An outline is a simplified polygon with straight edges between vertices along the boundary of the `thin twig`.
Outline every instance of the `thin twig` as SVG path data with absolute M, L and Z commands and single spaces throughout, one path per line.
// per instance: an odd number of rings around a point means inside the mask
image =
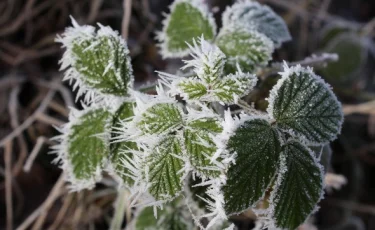
M 355 113 L 367 114 L 371 114 L 375 115 L 375 101 L 370 101 L 368 102 L 356 105 L 344 105 L 343 107 L 343 111 L 345 115 L 349 115 Z
M 12 230 L 13 228 L 13 215 L 12 194 L 12 174 L 11 170 L 12 166 L 11 167 L 12 155 L 12 141 L 8 141 L 5 145 L 4 153 L 5 173 L 5 187 L 6 207 L 6 223 L 7 221 L 6 228 L 8 230 Z
M 306 66 L 317 68 L 326 66 L 329 63 L 338 61 L 339 58 L 337 54 L 333 53 L 325 53 L 318 55 L 314 54 L 300 61 L 286 63 L 290 66 L 300 65 L 303 66 L 308 67 Z M 263 79 L 264 79 L 271 75 L 278 73 L 278 72 L 283 70 L 283 63 L 273 63 L 271 67 L 263 69 L 258 75 Z
M 29 172 L 34 161 L 41 148 L 42 147 L 44 142 L 45 142 L 46 138 L 42 136 L 40 136 L 39 138 L 38 136 L 36 143 L 25 164 L 23 168 L 23 169 L 25 172 Z
M 20 89 L 20 87 L 18 84 L 11 92 L 10 97 L 8 105 L 8 108 L 11 120 L 11 126 L 14 130 L 15 129 L 20 125 L 19 122 L 18 111 L 17 113 L 18 107 L 18 97 Z M 17 141 L 20 147 L 20 153 L 16 162 L 13 167 L 13 175 L 16 176 L 21 172 L 23 163 L 27 156 L 28 150 L 26 142 L 24 137 L 21 132 L 21 134 L 17 136 Z
M 55 93 L 55 90 L 50 90 L 47 94 L 44 99 L 40 105 L 33 114 L 29 117 L 19 126 L 15 129 L 8 135 L 0 141 L 0 147 L 3 146 L 4 146 L 4 144 L 12 140 L 19 135 L 34 122 L 37 118 L 38 114 L 44 112 L 49 103 L 52 99 Z
M 122 37 L 125 39 L 129 38 L 128 37 L 129 27 L 131 15 L 132 4 L 132 0 L 123 0 L 123 7 L 124 13 L 122 23 Z
M 73 194 L 69 194 L 64 200 L 64 202 L 57 215 L 54 221 L 48 229 L 49 230 L 54 230 L 59 228 L 57 227 L 61 224 L 63 219 L 71 204 L 74 196 Z
M 60 120 L 43 113 L 39 113 L 38 115 L 37 113 L 36 120 L 50 125 L 61 126 L 66 122 L 64 122 Z
M 63 175 L 62 173 L 52 189 L 46 200 L 25 220 L 16 230 L 23 230 L 27 229 L 36 218 L 42 214 L 48 212 L 48 211 L 51 206 L 55 201 L 62 193 L 64 182 Z
M 249 113 L 253 115 L 263 115 L 264 113 L 260 111 L 256 110 L 256 109 L 249 105 L 248 104 L 246 101 L 239 99 L 237 105 L 241 107 L 243 109 Z

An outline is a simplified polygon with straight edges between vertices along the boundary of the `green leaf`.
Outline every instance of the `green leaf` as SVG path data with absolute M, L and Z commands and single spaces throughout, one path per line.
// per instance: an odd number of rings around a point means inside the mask
M 191 121 L 184 130 L 183 133 L 185 149 L 190 161 L 190 163 L 198 174 L 203 177 L 215 177 L 220 173 L 210 159 L 216 151 L 217 147 L 215 143 L 212 139 L 212 136 L 215 136 L 222 131 L 222 129 L 218 120 L 213 118 L 202 118 L 197 120 Z
M 116 33 L 112 31 L 113 34 L 100 32 L 110 28 L 101 28 L 96 36 L 83 39 L 79 37 L 74 40 L 71 50 L 72 67 L 79 73 L 79 82 L 87 86 L 88 89 L 94 89 L 103 94 L 121 96 L 126 96 L 133 80 L 132 69 L 130 62 L 129 53 L 126 44 Z
M 242 28 L 233 26 L 234 27 L 223 28 L 216 39 L 215 42 L 220 49 L 224 52 L 228 59 L 226 67 L 226 71 L 232 73 L 236 71 L 237 69 L 236 65 L 239 64 L 240 68 L 246 72 L 250 72 L 254 70 L 257 66 L 263 66 L 267 64 L 269 60 L 271 60 L 274 49 L 274 45 L 270 39 L 264 35 L 256 31 L 246 30 Z
M 146 207 L 136 216 L 135 229 L 138 230 L 147 230 L 156 229 L 157 223 L 158 220 L 155 218 L 153 210 L 153 207 Z M 162 216 L 165 211 L 163 210 L 161 210 L 157 212 L 159 216 Z
M 238 72 L 235 74 L 230 74 L 225 77 L 220 81 L 217 82 L 213 87 L 214 91 L 214 95 L 219 99 L 217 100 L 222 102 L 230 104 L 230 103 L 234 103 L 240 98 L 246 95 L 253 89 L 257 82 L 257 78 L 253 75 L 246 73 Z
M 345 33 L 330 41 L 323 49 L 324 52 L 335 53 L 339 56 L 338 62 L 332 62 L 328 63 L 326 67 L 322 69 L 322 73 L 325 78 L 330 82 L 343 83 L 349 83 L 358 80 L 358 75 L 363 68 L 368 58 L 368 49 L 366 43 L 359 35 Z
M 198 1 L 180 0 L 176 0 L 171 6 L 171 12 L 165 21 L 163 31 L 159 34 L 158 39 L 160 43 L 162 57 L 181 57 L 185 56 L 190 52 L 187 43 L 192 44 L 194 38 L 203 36 L 206 40 L 211 40 L 214 38 L 216 31 L 216 26 L 213 17 L 209 12 L 206 5 L 203 3 Z
M 227 174 L 227 183 L 223 188 L 224 195 L 226 203 L 225 209 L 228 214 L 239 213 L 249 208 L 261 199 L 272 181 L 277 169 L 280 150 L 280 144 L 279 135 L 276 129 L 271 126 L 268 121 L 260 118 L 255 118 L 244 122 L 235 132 L 228 142 L 228 150 L 232 153 L 237 153 L 236 164 L 230 167 Z
M 191 220 L 188 220 L 185 214 L 186 210 L 187 212 L 185 205 L 181 207 L 181 201 L 178 199 L 173 202 L 164 205 L 163 210 L 158 210 L 157 215 L 158 213 L 158 218 L 156 219 L 153 211 L 153 207 L 147 207 L 142 210 L 136 217 L 135 228 L 137 230 L 179 230 L 185 230 L 192 229 Z
M 128 141 L 124 141 L 120 142 L 115 142 L 111 143 L 110 148 L 110 159 L 113 166 L 116 174 L 121 177 L 121 178 L 126 185 L 129 186 L 133 185 L 134 181 L 129 175 L 131 175 L 128 168 L 124 166 L 124 161 L 128 161 L 128 158 L 131 158 L 131 154 L 130 151 L 137 149 L 136 143 Z M 121 121 L 126 119 L 134 115 L 133 110 L 134 103 L 130 102 L 124 102 L 116 112 L 113 119 L 112 126 L 115 127 L 120 127 Z M 115 138 L 120 135 L 116 131 L 112 131 L 112 139 L 117 139 Z
M 257 2 L 253 1 L 239 1 L 232 6 L 227 8 L 223 14 L 223 27 L 231 27 L 235 25 L 245 28 L 249 30 L 255 30 L 263 34 L 264 34 L 274 42 L 276 47 L 280 47 L 282 43 L 291 40 L 291 36 L 287 27 L 283 19 L 279 16 L 269 7 L 265 5 L 262 5 Z
M 154 148 L 152 153 L 148 157 L 146 164 L 148 167 L 148 179 L 151 184 L 149 191 L 152 196 L 157 200 L 170 200 L 177 196 L 182 190 L 181 172 L 179 172 L 183 167 L 184 163 L 181 159 L 176 156 L 182 156 L 182 147 L 179 139 L 175 136 L 167 136 L 159 142 L 159 144 Z
M 72 181 L 72 183 L 83 183 L 86 181 L 96 181 L 97 174 L 102 170 L 104 162 L 109 153 L 109 145 L 108 141 L 104 135 L 110 132 L 110 123 L 112 119 L 112 115 L 104 109 L 97 109 L 95 110 L 89 110 L 78 117 L 76 121 L 71 121 L 72 123 L 67 138 L 67 149 L 68 159 L 71 169 L 70 168 L 74 180 L 77 180 L 77 182 Z
M 340 104 L 330 88 L 321 78 L 313 73 L 311 69 L 298 66 L 290 68 L 286 66 L 282 75 L 282 77 L 271 91 L 269 99 L 269 105 L 267 110 L 269 114 L 277 122 L 277 127 L 303 140 L 305 139 L 312 143 L 326 143 L 335 139 L 340 132 L 343 116 Z
M 178 105 L 170 103 L 161 103 L 153 105 L 149 108 L 142 114 L 142 119 L 136 124 L 144 133 L 151 134 L 158 134 L 167 133 L 171 131 L 179 129 L 183 125 L 182 112 Z
M 201 82 L 197 80 L 191 79 L 183 79 L 185 80 L 181 80 L 178 84 L 178 86 L 184 94 L 185 95 L 184 98 L 190 100 L 198 100 L 202 98 L 204 96 L 208 94 L 207 89 L 207 87 Z
M 273 216 L 276 222 L 277 227 L 288 229 L 295 229 L 304 222 L 309 215 L 316 210 L 316 205 L 321 198 L 323 193 L 323 186 L 322 171 L 315 159 L 312 152 L 308 148 L 296 141 L 291 141 L 282 147 L 282 162 L 279 176 L 278 176 L 276 188 L 271 197 L 271 202 L 273 205 Z

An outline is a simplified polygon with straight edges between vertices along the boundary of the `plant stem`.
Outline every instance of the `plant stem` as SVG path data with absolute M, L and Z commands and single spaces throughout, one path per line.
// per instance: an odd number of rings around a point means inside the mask
M 119 189 L 118 195 L 116 200 L 115 203 L 115 211 L 114 216 L 111 223 L 110 230 L 120 230 L 124 219 L 125 213 L 125 209 L 127 204 L 128 204 L 127 200 L 128 202 L 127 196 L 128 198 L 128 193 L 127 189 Z

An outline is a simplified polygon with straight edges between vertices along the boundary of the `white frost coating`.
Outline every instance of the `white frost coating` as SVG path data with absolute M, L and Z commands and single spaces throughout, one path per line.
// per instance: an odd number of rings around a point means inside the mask
M 64 172 L 64 180 L 69 182 L 68 188 L 72 191 L 79 191 L 85 189 L 92 189 L 95 185 L 95 183 L 99 182 L 102 178 L 102 168 L 99 166 L 96 167 L 96 170 L 92 177 L 89 179 L 84 180 L 76 178 L 73 172 L 73 167 L 68 155 L 69 153 L 69 135 L 70 137 L 72 127 L 80 124 L 80 118 L 88 113 L 100 108 L 96 107 L 92 107 L 86 108 L 80 111 L 70 107 L 69 122 L 65 124 L 59 128 L 56 128 L 61 134 L 50 139 L 58 142 L 58 144 L 51 147 L 51 154 L 55 154 L 58 156 L 52 162 L 60 165 L 59 166 Z M 109 143 L 110 137 L 110 133 L 106 132 L 98 135 L 97 136 L 103 139 L 104 143 Z M 104 157 L 103 160 L 102 165 L 105 165 L 107 161 Z M 108 123 L 106 128 L 109 129 L 112 124 Z
M 168 44 L 171 38 L 167 36 L 167 29 L 171 19 L 171 13 L 169 14 L 164 13 L 164 14 L 166 18 L 162 21 L 163 29 L 163 30 L 158 32 L 156 36 L 156 38 L 159 42 L 160 53 L 164 59 L 167 58 L 172 58 L 183 57 L 189 54 L 189 49 L 185 49 L 185 50 L 182 49 L 178 51 L 172 51 L 168 49 Z M 170 12 L 173 12 L 176 7 L 179 3 L 187 3 L 199 10 L 204 18 L 208 20 L 211 26 L 214 36 L 216 33 L 217 27 L 215 21 L 215 20 L 212 14 L 209 10 L 207 5 L 201 0 L 175 0 L 170 6 Z
M 276 14 L 271 8 L 265 5 L 262 5 L 255 1 L 247 0 L 238 1 L 230 7 L 227 7 L 222 16 L 223 28 L 227 28 L 232 27 L 235 25 L 251 30 L 255 30 L 266 35 L 268 37 L 273 40 L 276 47 L 280 47 L 282 43 L 291 40 L 291 36 L 287 27 L 287 26 L 281 17 Z
M 186 69 L 192 67 L 193 67 L 194 71 L 200 79 L 210 82 L 215 80 L 223 73 L 223 69 L 226 61 L 226 56 L 217 46 L 212 44 L 205 40 L 204 40 L 203 36 L 198 40 L 198 44 L 193 38 L 193 45 L 188 44 L 190 50 L 190 54 L 193 59 L 191 60 L 184 60 L 185 66 L 182 67 L 182 69 Z M 210 73 L 207 77 L 207 72 Z
M 125 52 L 126 67 L 129 72 L 130 79 L 126 86 L 132 89 L 134 80 L 133 78 L 130 58 L 128 57 L 129 53 L 126 42 L 116 31 L 113 31 L 110 27 L 99 24 L 98 23 L 99 29 L 96 33 L 95 27 L 86 25 L 81 26 L 71 17 L 73 27 L 68 27 L 62 35 L 58 35 L 55 41 L 62 44 L 62 48 L 66 49 L 60 62 L 60 71 L 65 70 L 63 81 L 69 81 L 69 84 L 72 85 L 73 91 L 77 90 L 76 100 L 83 95 L 83 100 L 86 104 L 97 103 L 104 101 L 105 104 L 113 100 L 115 96 L 108 94 L 104 94 L 94 87 L 91 86 L 83 80 L 84 76 L 75 68 L 76 58 L 73 51 L 74 44 L 81 44 L 86 41 L 93 40 L 102 37 L 113 37 L 119 42 Z M 117 80 L 120 84 L 124 85 L 124 81 L 118 69 L 113 69 Z M 95 49 L 99 42 L 93 42 L 91 46 L 86 48 L 86 50 Z M 113 67 L 113 63 L 108 63 L 106 70 L 103 74 Z M 90 78 L 90 80 L 93 84 L 96 81 Z M 87 77 L 85 81 L 88 81 Z
M 185 60 L 185 65 L 182 69 L 191 68 L 195 72 L 196 76 L 188 78 L 181 77 L 171 74 L 159 72 L 160 82 L 164 85 L 169 88 L 168 94 L 171 96 L 180 95 L 187 101 L 191 103 L 198 103 L 203 101 L 208 102 L 218 102 L 221 104 L 230 104 L 237 103 L 238 99 L 248 94 L 253 89 L 257 82 L 256 76 L 252 74 L 242 72 L 239 66 L 237 64 L 237 72 L 223 77 L 223 70 L 226 58 L 224 53 L 215 45 L 213 45 L 201 38 L 197 43 L 194 39 L 193 46 L 189 45 L 191 52 L 192 60 Z
M 269 98 L 266 99 L 269 104 L 267 108 L 267 112 L 270 118 L 274 121 L 276 121 L 274 115 L 274 111 L 275 101 L 278 95 L 280 89 L 283 85 L 289 78 L 295 74 L 299 76 L 301 74 L 308 74 L 312 78 L 318 83 L 323 85 L 329 92 L 330 96 L 336 103 L 340 112 L 342 119 L 340 120 L 338 133 L 340 134 L 343 121 L 343 116 L 341 103 L 338 100 L 336 96 L 332 91 L 332 87 L 327 83 L 319 76 L 313 72 L 313 68 L 309 67 L 304 67 L 299 64 L 295 66 L 289 67 L 285 60 L 283 68 L 284 66 L 283 72 L 279 72 L 281 77 L 271 91 L 270 90 Z M 303 134 L 299 133 L 298 134 L 292 130 L 284 130 L 293 136 L 297 136 L 303 142 L 313 146 L 318 145 L 323 143 L 316 143 L 308 140 Z

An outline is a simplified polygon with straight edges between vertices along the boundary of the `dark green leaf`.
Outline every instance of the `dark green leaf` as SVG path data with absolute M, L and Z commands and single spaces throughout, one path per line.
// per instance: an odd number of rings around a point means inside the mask
M 317 162 L 314 155 L 308 148 L 296 141 L 291 141 L 282 147 L 282 162 L 275 190 L 271 196 L 271 203 L 273 206 L 273 216 L 276 221 L 277 227 L 294 230 L 306 220 L 306 219 L 316 208 L 317 203 L 321 198 L 323 191 L 322 171 Z
M 270 94 L 268 112 L 276 121 L 278 128 L 287 131 L 291 131 L 290 133 L 301 139 L 307 139 L 307 141 L 314 143 L 326 143 L 335 139 L 341 130 L 341 125 L 343 121 L 343 116 L 340 104 L 330 88 L 320 77 L 316 75 L 309 69 L 298 66 L 289 68 L 285 67 L 284 73 L 282 73 L 282 77 L 277 84 L 272 90 Z
M 231 166 L 227 174 L 227 183 L 223 188 L 226 204 L 225 209 L 228 214 L 239 213 L 249 208 L 262 198 L 273 178 L 277 169 L 280 150 L 280 142 L 277 130 L 272 127 L 266 120 L 258 118 L 247 121 L 236 130 L 233 136 L 229 139 L 228 146 L 228 150 L 232 153 L 237 153 L 236 164 Z

